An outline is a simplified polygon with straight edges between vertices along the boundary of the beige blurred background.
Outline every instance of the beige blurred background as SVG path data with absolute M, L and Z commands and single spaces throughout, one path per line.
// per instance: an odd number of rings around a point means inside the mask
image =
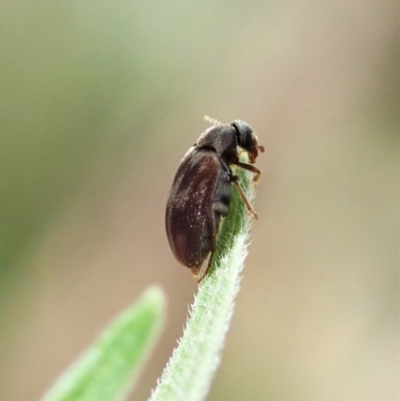
M 264 171 L 255 205 L 260 218 L 252 230 L 252 241 L 236 310 L 220 367 L 208 400 L 351 401 L 399 400 L 399 225 L 398 194 L 399 140 L 399 51 L 398 4 L 388 1 L 203 1 L 35 1 L 0 2 L 1 184 L 0 357 L 0 399 L 6 401 L 36 400 L 118 312 L 132 303 L 147 286 L 157 283 L 167 292 L 169 322 L 131 400 L 146 400 L 179 337 L 197 286 L 189 271 L 177 264 L 168 246 L 164 228 L 164 210 L 168 191 L 180 160 L 207 125 L 201 118 L 205 113 L 225 122 L 239 118 L 251 123 L 266 151 L 256 163 Z

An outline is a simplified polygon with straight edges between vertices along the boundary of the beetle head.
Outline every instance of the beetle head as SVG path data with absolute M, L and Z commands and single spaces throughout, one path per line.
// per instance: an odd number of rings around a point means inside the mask
M 237 137 L 237 143 L 240 147 L 248 152 L 249 158 L 250 163 L 255 163 L 258 155 L 258 151 L 264 152 L 264 147 L 258 144 L 258 140 L 251 127 L 245 122 L 241 120 L 234 120 L 231 124 L 236 131 Z

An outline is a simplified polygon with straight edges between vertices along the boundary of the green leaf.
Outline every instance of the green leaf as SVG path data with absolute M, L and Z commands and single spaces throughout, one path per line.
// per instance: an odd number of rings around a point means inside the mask
M 116 318 L 106 329 L 97 340 L 71 368 L 63 374 L 50 391 L 44 396 L 43 401 L 108 401 L 121 400 L 131 391 L 141 369 L 156 341 L 163 325 L 165 312 L 165 300 L 163 292 L 157 287 L 152 287 L 146 291 L 139 301 Z
M 229 214 L 224 221 L 218 239 L 218 251 L 214 258 L 211 270 L 200 286 L 191 311 L 184 334 L 180 341 L 164 371 L 157 387 L 150 398 L 150 401 L 197 401 L 204 400 L 209 390 L 211 382 L 220 361 L 220 356 L 233 312 L 235 297 L 239 289 L 240 275 L 247 252 L 246 250 L 249 230 L 251 226 L 252 218 L 238 192 L 235 190 Z M 251 182 L 253 175 L 241 169 L 237 169 L 236 173 L 240 178 L 241 185 L 250 201 L 254 199 L 254 186 Z

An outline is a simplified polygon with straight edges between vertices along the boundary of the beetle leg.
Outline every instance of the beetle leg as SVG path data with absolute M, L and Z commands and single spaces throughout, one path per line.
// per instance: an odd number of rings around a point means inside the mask
M 209 270 L 211 267 L 215 250 L 213 251 L 211 251 L 211 255 L 210 255 L 207 267 L 204 273 L 201 277 L 202 278 L 198 279 L 197 283 L 200 284 L 207 275 Z
M 245 169 L 254 173 L 255 174 L 253 180 L 254 182 L 258 182 L 259 179 L 261 175 L 262 171 L 253 165 L 245 163 L 243 163 L 239 161 L 238 161 L 234 163 L 234 164 L 239 167 Z
M 214 201 L 212 205 L 212 207 L 213 211 L 219 214 L 220 216 L 225 217 L 228 215 L 229 211 L 229 206 L 225 203 L 221 201 Z M 218 231 L 217 223 L 216 225 L 215 223 L 216 231 Z M 214 224 L 215 222 L 215 216 L 214 218 Z
M 207 267 L 204 273 L 198 281 L 199 285 L 202 281 L 207 275 L 212 264 L 213 258 L 214 255 L 217 248 L 217 225 L 215 219 L 214 209 L 215 205 L 214 204 L 210 211 L 210 213 L 209 220 L 211 224 L 210 225 L 212 236 L 211 234 L 212 239 L 211 244 L 211 252 L 208 263 Z M 217 208 L 221 206 L 217 204 Z
M 247 197 L 242 188 L 240 185 L 239 178 L 238 176 L 233 175 L 231 178 L 231 182 L 233 182 L 238 190 L 242 198 L 246 205 L 246 206 L 250 213 L 252 213 L 255 219 L 258 219 L 258 216 Z

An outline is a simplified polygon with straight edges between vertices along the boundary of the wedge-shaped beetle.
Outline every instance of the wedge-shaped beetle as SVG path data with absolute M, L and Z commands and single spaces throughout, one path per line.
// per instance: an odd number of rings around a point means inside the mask
M 228 216 L 232 193 L 232 183 L 236 186 L 249 211 L 258 218 L 240 185 L 238 177 L 234 175 L 231 169 L 231 164 L 255 173 L 253 181 L 258 181 L 262 172 L 254 165 L 259 151 L 264 152 L 264 147 L 259 145 L 251 127 L 243 121 L 237 119 L 230 124 L 222 124 L 206 116 L 205 118 L 214 125 L 201 134 L 197 142 L 191 147 L 182 160 L 177 171 L 169 196 L 166 209 L 166 231 L 171 248 L 177 260 L 184 265 L 191 269 L 194 276 L 198 276 L 200 268 L 207 256 L 211 253 L 206 271 L 198 283 L 205 277 L 211 265 L 213 256 L 217 248 L 217 237 L 222 217 Z M 237 146 L 247 152 L 250 164 L 240 162 Z

